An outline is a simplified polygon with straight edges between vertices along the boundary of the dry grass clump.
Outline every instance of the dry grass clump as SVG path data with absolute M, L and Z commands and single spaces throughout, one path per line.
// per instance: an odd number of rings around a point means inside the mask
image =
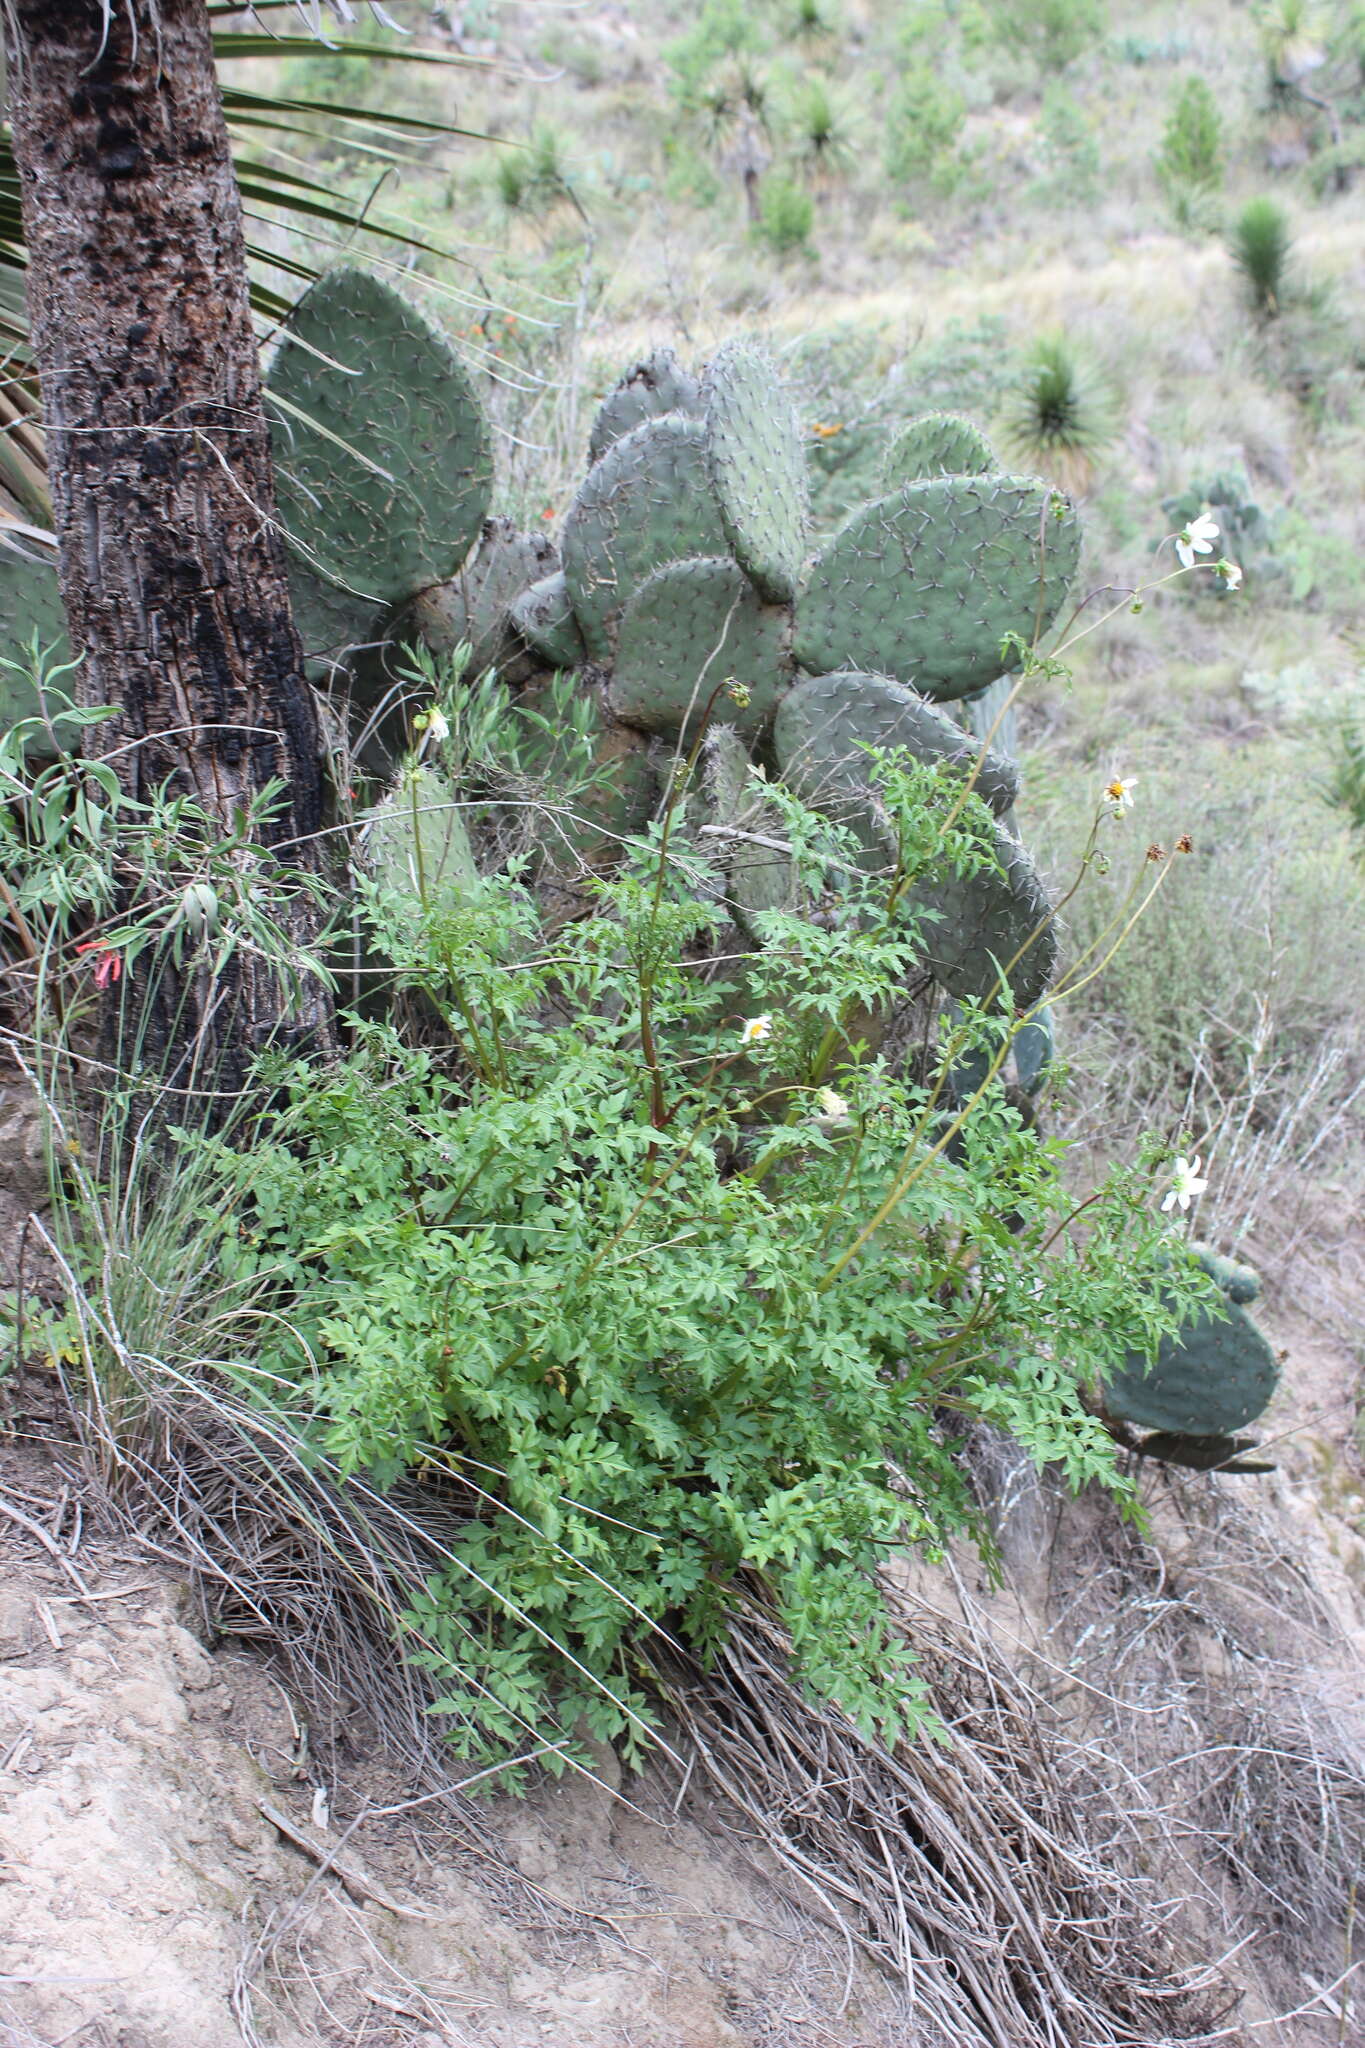
M 1115 1855 L 1151 1871 L 1167 1896 L 1185 1895 L 1187 1925 L 1201 1924 L 1230 1950 L 1245 1948 L 1270 1998 L 1286 2010 L 1301 2006 L 1305 1982 L 1327 1992 L 1352 1970 L 1350 1925 L 1365 1860 L 1365 1720 L 1360 1711 L 1360 1676 L 1311 1577 L 1284 1549 L 1282 1529 L 1246 1483 L 1157 1471 L 1143 1483 L 1153 1534 L 1120 1522 L 1107 1504 L 1096 1504 L 1095 1517 L 1057 1517 L 1045 1658 L 1038 1662 L 1039 1686 L 1057 1696 L 1077 1686 L 1071 1764 L 1061 1774 L 1073 1796 L 1092 1802 L 1086 1833 L 1093 1838 L 1123 1814 Z

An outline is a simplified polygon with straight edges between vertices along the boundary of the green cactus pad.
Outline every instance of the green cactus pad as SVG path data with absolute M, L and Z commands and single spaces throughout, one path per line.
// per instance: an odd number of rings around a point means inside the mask
M 732 678 L 747 692 L 747 704 L 723 692 L 712 710 L 712 718 L 731 724 L 746 737 L 758 736 L 768 725 L 791 678 L 789 610 L 764 604 L 735 563 L 726 556 L 672 563 L 652 574 L 633 595 L 621 620 L 616 658 L 608 690 L 608 707 L 623 723 L 672 738 L 693 736 L 716 688 Z
M 758 937 L 756 921 L 761 912 L 773 909 L 796 910 L 801 895 L 796 867 L 784 849 L 785 830 L 781 814 L 769 795 L 763 778 L 753 773 L 748 750 L 732 726 L 722 725 L 708 731 L 701 764 L 708 822 L 731 836 L 715 839 L 726 874 L 726 903 L 736 923 L 752 940 Z
M 610 446 L 648 419 L 675 412 L 696 416 L 701 410 L 701 392 L 696 379 L 684 369 L 671 349 L 660 347 L 628 370 L 601 404 L 589 438 L 589 462 L 598 462 Z
M 306 660 L 342 657 L 349 650 L 370 647 L 383 640 L 389 608 L 317 573 L 291 553 L 288 572 L 292 611 Z
M 643 830 L 652 816 L 659 794 L 647 737 L 611 722 L 603 722 L 593 748 L 593 777 L 588 787 L 575 800 L 570 811 L 548 810 L 537 824 L 537 842 L 545 869 L 565 880 L 580 878 L 585 870 L 606 873 L 622 859 L 625 838 Z
M 978 429 L 965 417 L 941 411 L 910 421 L 891 441 L 883 461 L 883 486 L 888 491 L 909 483 L 945 475 L 976 475 L 994 472 L 999 466 L 992 448 Z
M 1031 1008 L 1043 995 L 1057 971 L 1058 944 L 1049 899 L 1028 853 L 1002 823 L 994 828 L 994 850 L 998 868 L 963 877 L 922 878 L 909 890 L 907 905 L 929 914 L 923 926 L 923 959 L 943 988 L 955 998 L 989 999 L 996 992 L 999 972 L 1005 971 L 1015 1009 Z
M 1055 1056 L 1055 1028 L 1051 1005 L 1040 1006 L 1015 1035 L 1012 1049 L 1019 1085 L 1027 1095 L 1034 1096 L 1045 1082 Z
M 1191 1318 L 1174 1338 L 1163 1339 L 1150 1372 L 1141 1354 L 1129 1354 L 1105 1379 L 1102 1390 L 1105 1408 L 1116 1418 L 1153 1431 L 1198 1438 L 1230 1437 L 1262 1414 L 1277 1388 L 1281 1370 L 1274 1349 L 1241 1304 L 1248 1283 L 1256 1284 L 1254 1274 L 1203 1249 L 1191 1247 L 1195 1262 L 1221 1286 L 1227 1305 L 1226 1321 L 1203 1312 Z
M 463 817 L 450 786 L 433 770 L 424 766 L 405 774 L 397 787 L 368 813 L 360 840 L 364 856 L 381 887 L 412 902 L 414 918 L 422 905 L 432 910 L 453 909 L 470 900 L 481 886 Z
M 1255 1439 L 1238 1436 L 1213 1436 L 1197 1437 L 1160 1431 L 1143 1439 L 1135 1446 L 1140 1456 L 1198 1471 L 1216 1471 L 1219 1475 L 1264 1474 L 1277 1469 L 1271 1462 L 1247 1457 L 1245 1453 L 1256 1448 Z
M 534 654 L 548 667 L 564 670 L 577 668 L 586 658 L 586 649 L 573 611 L 565 578 L 561 570 L 541 579 L 512 600 L 508 609 L 509 622 Z
M 610 662 L 618 620 L 631 596 L 654 571 L 674 561 L 728 554 L 728 544 L 709 476 L 704 428 L 698 421 L 671 415 L 645 422 L 615 442 L 589 474 L 566 518 L 562 541 L 563 567 L 574 611 L 590 659 L 600 663 Z
M 0 660 L 27 665 L 35 632 L 42 650 L 51 650 L 51 665 L 70 662 L 71 653 L 53 549 L 42 543 L 23 539 L 24 555 L 7 545 L 0 545 Z M 25 676 L 0 668 L 0 731 L 7 731 L 19 720 L 36 716 L 40 708 L 37 692 Z M 69 694 L 74 694 L 75 674 L 62 679 Z
M 400 644 L 421 641 L 437 657 L 449 655 L 461 642 L 469 642 L 472 650 L 466 674 L 471 681 L 494 667 L 506 682 L 524 681 L 534 667 L 509 615 L 512 602 L 557 569 L 556 549 L 546 536 L 520 532 L 507 518 L 485 520 L 480 540 L 463 568 L 449 581 L 421 591 L 396 614 L 387 637 Z
M 1194 1244 L 1189 1248 L 1197 1262 L 1233 1304 L 1244 1305 L 1257 1300 L 1261 1291 L 1260 1276 L 1254 1269 L 1217 1253 L 1204 1244 Z
M 953 714 L 966 729 L 984 742 L 989 741 L 992 751 L 1012 760 L 1017 755 L 1017 704 L 1009 701 L 1015 685 L 1010 677 L 1001 677 L 981 691 L 954 701 Z
M 781 775 L 805 801 L 820 808 L 822 796 L 867 789 L 871 765 L 865 747 L 907 747 L 920 761 L 961 763 L 965 775 L 981 751 L 951 717 L 910 689 L 881 675 L 842 672 L 805 679 L 792 690 L 780 706 L 774 732 L 774 750 Z M 1018 775 L 1012 763 L 991 752 L 983 757 L 974 789 L 997 814 L 1009 808 L 1018 793 Z
M 395 291 L 362 271 L 343 267 L 322 277 L 296 305 L 267 377 L 280 516 L 310 552 L 302 557 L 313 574 L 376 604 L 394 604 L 449 576 L 462 564 L 487 515 L 492 475 L 488 427 L 466 373 L 444 338 Z
M 1068 500 L 1036 478 L 955 476 L 911 484 L 853 513 L 807 571 L 797 601 L 796 655 L 803 666 L 818 674 L 843 666 L 891 676 L 946 702 L 978 691 L 1001 674 L 1001 642 L 1011 632 L 1028 642 L 1053 623 L 1078 565 L 1081 529 Z
M 806 463 L 801 428 L 788 393 L 769 357 L 744 343 L 732 342 L 722 348 L 708 366 L 702 386 L 710 472 L 730 548 L 763 597 L 776 604 L 793 599 L 806 549 L 807 515 Z

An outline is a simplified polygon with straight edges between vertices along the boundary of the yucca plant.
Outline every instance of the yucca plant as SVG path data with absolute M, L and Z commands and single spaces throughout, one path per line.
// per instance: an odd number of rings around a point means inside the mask
M 1287 215 L 1277 202 L 1266 195 L 1252 200 L 1244 207 L 1233 226 L 1230 243 L 1233 260 L 1246 281 L 1255 311 L 1265 318 L 1280 312 L 1283 303 L 1288 259 L 1292 240 Z
M 1112 394 L 1061 334 L 1042 336 L 1030 348 L 1011 392 L 1007 396 L 1000 436 L 1010 454 L 1038 469 L 1071 492 L 1087 488 L 1096 459 L 1112 444 L 1116 434 L 1116 414 Z
M 812 169 L 824 173 L 843 167 L 851 156 L 850 137 L 841 111 L 823 79 L 813 77 L 804 81 L 792 101 L 789 117 L 799 155 Z

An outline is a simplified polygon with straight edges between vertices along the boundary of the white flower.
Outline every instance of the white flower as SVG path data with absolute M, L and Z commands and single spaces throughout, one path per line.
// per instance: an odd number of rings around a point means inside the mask
M 826 1086 L 819 1089 L 816 1098 L 818 1107 L 816 1117 L 817 1122 L 823 1124 L 837 1124 L 849 1121 L 849 1108 L 847 1102 L 832 1089 Z
M 1215 566 L 1227 592 L 1235 592 L 1240 588 L 1243 578 L 1241 566 L 1225 559 Z
M 440 744 L 450 737 L 450 729 L 447 719 L 438 706 L 433 705 L 413 722 L 432 742 Z
M 772 1022 L 770 1013 L 764 1013 L 744 1021 L 740 1036 L 741 1046 L 746 1048 L 769 1039 L 772 1034 Z
M 1136 785 L 1137 777 L 1125 777 L 1115 774 L 1105 787 L 1104 794 L 1105 800 L 1115 815 L 1121 814 L 1124 809 L 1132 807 L 1134 801 L 1132 792 Z
M 1170 1212 L 1178 1205 L 1182 1211 L 1188 1210 L 1192 1199 L 1203 1193 L 1209 1184 L 1206 1179 L 1199 1177 L 1202 1160 L 1197 1154 L 1192 1161 L 1182 1157 L 1177 1157 L 1174 1164 L 1171 1186 L 1161 1203 L 1162 1212 Z
M 1200 513 L 1183 531 L 1176 539 L 1176 551 L 1182 566 L 1188 568 L 1193 565 L 1196 556 L 1211 553 L 1214 540 L 1218 538 L 1220 530 L 1218 525 L 1208 513 Z

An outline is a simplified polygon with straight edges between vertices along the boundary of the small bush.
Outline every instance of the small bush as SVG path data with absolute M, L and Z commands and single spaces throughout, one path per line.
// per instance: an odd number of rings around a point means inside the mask
M 1043 71 L 1061 71 L 1077 59 L 1098 37 L 1103 26 L 1103 10 L 1099 0 L 992 0 L 991 12 L 1000 42 L 1030 56 Z
M 415 1658 L 438 1672 L 443 1730 L 462 1755 L 494 1759 L 546 1722 L 635 1746 L 654 1709 L 640 1684 L 639 1647 L 660 1628 L 705 1657 L 722 1644 L 737 1604 L 755 1589 L 788 1628 L 806 1688 L 892 1738 L 915 1727 L 925 1704 L 910 1649 L 895 1639 L 879 1588 L 878 1564 L 902 1542 L 934 1546 L 978 1521 L 954 1441 L 972 1417 L 988 1418 L 1072 1481 L 1116 1484 L 1113 1446 L 1078 1389 L 1128 1346 L 1148 1349 L 1199 1293 L 1166 1300 L 1170 1234 L 1151 1201 L 1154 1148 L 1141 1169 L 1116 1169 L 1089 1203 L 1084 1256 L 1043 1256 L 1076 1213 L 1055 1148 L 1040 1146 L 994 1082 L 974 1105 L 945 1118 L 941 1090 L 846 1045 L 848 1017 L 901 987 L 922 935 L 904 888 L 916 875 L 989 863 L 989 814 L 949 776 L 891 756 L 875 772 L 898 854 L 884 876 L 859 875 L 852 836 L 773 788 L 813 908 L 839 876 L 837 926 L 794 912 L 763 913 L 763 944 L 726 983 L 698 971 L 723 918 L 692 890 L 702 847 L 674 862 L 666 835 L 638 841 L 587 919 L 553 927 L 516 875 L 485 873 L 451 893 L 362 878 L 361 899 L 376 948 L 450 1035 L 415 1047 L 387 1024 L 356 1024 L 351 1053 L 329 1065 L 275 1062 L 277 1104 L 246 1153 L 212 1147 L 223 1185 L 203 1207 L 222 1232 L 215 1274 L 276 1294 L 246 1381 L 304 1447 L 381 1490 L 419 1474 L 446 1519 L 446 1561 L 402 1620 Z M 973 1045 L 1005 1049 L 1002 1023 L 964 1021 Z
M 1111 394 L 1061 335 L 1041 337 L 1030 350 L 1014 389 L 1007 400 L 1002 438 L 1013 454 L 1045 471 L 1066 488 L 1081 489 L 1088 483 L 1095 459 L 1112 443 L 1116 433 L 1115 410 Z
M 814 219 L 814 205 L 810 194 L 794 181 L 783 177 L 768 179 L 762 188 L 757 233 L 777 255 L 785 257 L 807 248 Z
M 1050 82 L 1043 96 L 1041 138 L 1047 169 L 1046 187 L 1050 194 L 1075 200 L 1095 196 L 1101 168 L 1101 155 L 1095 127 L 1075 98 L 1057 81 Z
M 1291 239 L 1287 215 L 1275 200 L 1265 196 L 1249 201 L 1235 221 L 1230 243 L 1233 260 L 1245 279 L 1255 311 L 1264 318 L 1277 314 L 1283 304 Z
M 563 156 L 562 142 L 557 130 L 543 124 L 535 130 L 529 144 L 525 148 L 507 147 L 500 151 L 495 162 L 495 183 L 498 197 L 508 212 L 542 213 L 560 200 L 572 197 L 572 187 Z
M 1222 123 L 1214 96 L 1205 80 L 1197 76 L 1187 80 L 1172 103 L 1163 134 L 1162 146 L 1155 159 L 1156 176 L 1181 226 L 1193 225 L 1202 210 L 1201 205 L 1222 186 L 1224 171 Z
M 917 183 L 940 174 L 960 135 L 967 114 L 964 95 L 945 82 L 927 62 L 917 61 L 908 64 L 900 77 L 888 111 L 887 124 L 886 168 L 888 177 L 895 183 Z
M 1365 866 L 1365 723 L 1359 716 L 1342 718 L 1329 739 L 1329 771 L 1326 779 L 1318 784 L 1319 791 L 1325 801 L 1342 815 L 1351 835 L 1353 855 L 1358 864 Z

